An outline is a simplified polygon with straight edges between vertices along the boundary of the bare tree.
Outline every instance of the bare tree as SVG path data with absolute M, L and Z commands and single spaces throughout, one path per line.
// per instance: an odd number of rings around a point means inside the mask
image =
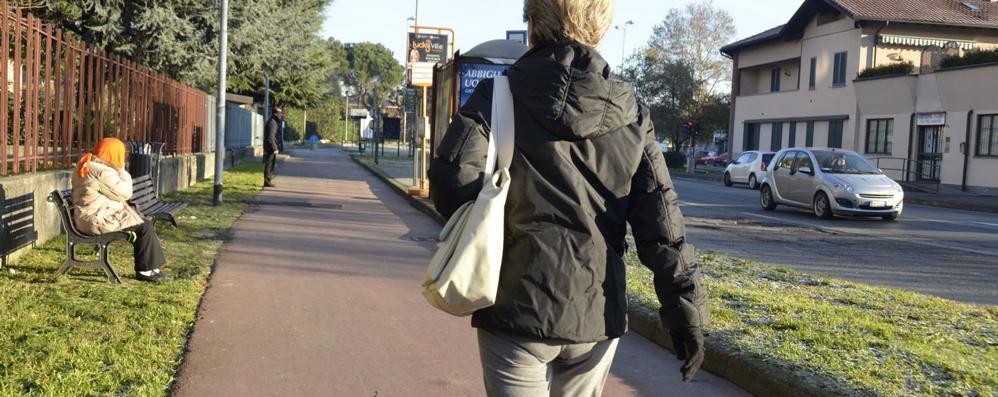
M 728 117 L 726 93 L 721 92 L 730 81 L 731 63 L 718 52 L 735 34 L 733 18 L 725 11 L 714 7 L 711 1 L 689 3 L 682 9 L 671 9 L 661 23 L 655 27 L 648 43 L 629 59 L 621 76 L 634 85 L 640 99 L 647 104 L 660 137 L 668 137 L 675 147 L 680 147 L 689 141 L 679 124 L 687 120 L 701 121 L 700 139 L 710 136 L 716 128 L 724 128 L 726 122 L 717 122 Z
M 654 28 L 646 50 L 646 57 L 655 62 L 683 63 L 692 69 L 694 79 L 699 86 L 695 96 L 698 102 L 703 102 L 711 94 L 717 94 L 719 86 L 731 80 L 730 61 L 722 56 L 719 49 L 730 41 L 735 33 L 733 18 L 724 10 L 713 6 L 712 1 L 688 3 L 683 10 L 671 9 L 664 20 Z

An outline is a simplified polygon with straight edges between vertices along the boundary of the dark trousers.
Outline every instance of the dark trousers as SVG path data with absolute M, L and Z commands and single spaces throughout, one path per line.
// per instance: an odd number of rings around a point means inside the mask
M 150 220 L 146 220 L 143 224 L 135 227 L 130 230 L 136 233 L 138 239 L 133 243 L 134 263 L 136 272 L 145 271 L 149 271 L 160 268 L 165 263 L 165 259 L 155 227 L 154 221 Z
M 264 182 L 267 186 L 272 183 L 273 179 L 276 175 L 275 171 L 276 157 L 277 157 L 273 152 L 264 154 Z

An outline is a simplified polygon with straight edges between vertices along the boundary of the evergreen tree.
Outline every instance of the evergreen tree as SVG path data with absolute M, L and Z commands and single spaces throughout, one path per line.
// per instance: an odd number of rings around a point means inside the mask
M 37 0 L 29 10 L 77 34 L 85 41 L 119 54 L 183 82 L 209 92 L 216 86 L 220 2 L 199 0 Z M 229 91 L 263 99 L 265 72 L 272 73 L 273 93 L 277 101 L 298 106 L 314 106 L 327 96 L 331 87 L 320 82 L 326 81 L 333 70 L 332 57 L 318 35 L 324 18 L 323 11 L 331 0 L 231 0 L 230 4 L 228 72 Z
M 378 107 L 391 95 L 402 82 L 404 75 L 404 69 L 396 60 L 390 50 L 381 44 L 364 42 L 347 44 L 345 48 L 350 72 L 344 76 L 344 80 L 349 86 L 354 87 L 362 102 L 369 108 Z

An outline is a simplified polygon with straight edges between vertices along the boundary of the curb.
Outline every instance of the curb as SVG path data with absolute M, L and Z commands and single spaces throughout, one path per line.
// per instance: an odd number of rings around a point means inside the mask
M 671 178 L 680 179 L 702 180 L 705 181 L 722 181 L 722 177 L 723 173 L 713 174 L 690 174 L 683 171 L 674 172 L 674 170 L 669 170 Z
M 441 225 L 445 224 L 447 220 L 435 210 L 428 199 L 415 197 L 408 194 L 407 187 L 399 183 L 379 169 L 369 165 L 357 159 L 354 155 L 348 156 L 357 164 L 367 170 L 387 184 L 393 191 L 404 198 L 413 207 L 429 216 Z
M 729 381 L 753 395 L 772 397 L 833 397 L 842 395 L 831 388 L 816 383 L 786 367 L 757 357 L 751 357 L 730 347 L 720 338 L 705 333 L 706 354 L 701 368 Z M 674 351 L 668 331 L 663 328 L 656 314 L 648 313 L 646 307 L 629 307 L 628 314 L 628 329 L 673 353 Z
M 929 199 L 905 197 L 904 201 L 907 204 L 912 204 L 961 210 L 969 211 L 993 213 L 998 213 L 998 207 L 968 204 L 959 204 L 948 202 Z
M 754 395 L 778 397 L 832 397 L 840 395 L 831 388 L 815 383 L 800 374 L 795 373 L 792 368 L 787 368 L 760 358 L 749 357 L 734 349 L 728 348 L 721 338 L 705 335 L 707 350 L 703 366 L 708 371 L 731 382 Z M 627 316 L 630 330 L 669 351 L 674 352 L 668 332 L 662 327 L 656 314 L 647 312 L 647 308 L 638 306 L 629 308 Z M 351 156 L 354 161 L 390 186 L 418 210 L 430 216 L 442 226 L 447 220 L 435 211 L 428 200 L 409 196 L 405 187 L 395 181 L 379 169 L 368 165 Z

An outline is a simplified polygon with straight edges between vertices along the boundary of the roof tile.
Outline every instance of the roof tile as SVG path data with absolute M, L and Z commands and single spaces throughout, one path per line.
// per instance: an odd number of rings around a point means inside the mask
M 877 20 L 900 22 L 923 23 L 998 28 L 998 3 L 994 3 L 984 0 L 830 0 L 842 8 L 856 19 Z

